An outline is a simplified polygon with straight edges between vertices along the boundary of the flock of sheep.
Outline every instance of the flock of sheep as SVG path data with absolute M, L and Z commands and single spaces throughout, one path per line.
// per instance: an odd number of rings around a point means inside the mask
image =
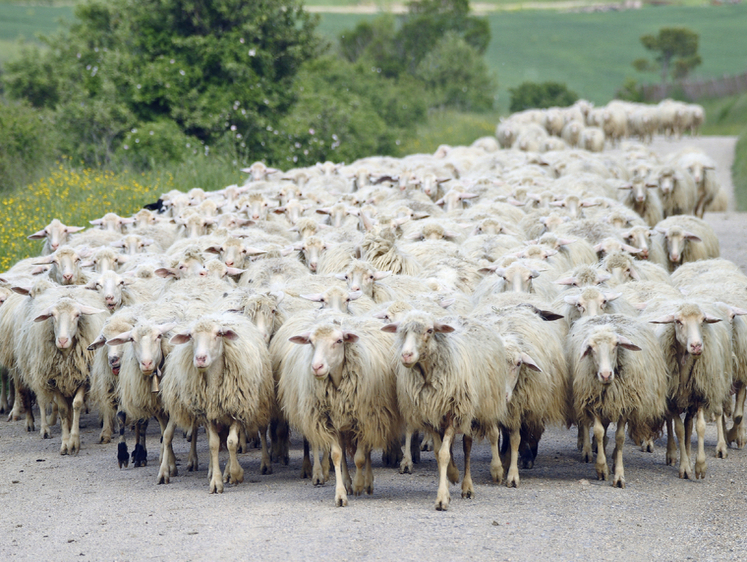
M 620 105 L 596 109 L 581 101 L 572 107 L 517 114 L 498 125 L 497 138 L 483 137 L 468 147 L 441 146 L 435 154 L 368 158 L 346 165 L 327 163 L 283 173 L 256 162 L 247 183 L 214 192 L 170 192 L 129 219 L 109 213 L 85 230 L 55 220 L 29 238 L 44 240 L 42 256 L 21 261 L 0 276 L 0 364 L 14 394 L 9 401 L 6 379 L 0 406 L 34 432 L 33 399 L 39 404 L 41 437 L 49 438 L 59 418 L 62 455 L 80 451 L 80 415 L 87 408 L 97 408 L 103 422 L 100 440 L 109 443 L 118 422 L 118 466 L 147 464 L 145 429 L 154 416 L 162 432 L 157 483 L 167 483 L 177 472 L 172 442 L 177 427 L 192 435 L 187 470 L 196 470 L 198 427 L 205 426 L 209 442 L 209 491 L 220 492 L 245 478 L 237 456 L 258 435 L 262 448 L 261 473 L 289 459 L 289 427 L 304 436 L 303 476 L 323 485 L 334 463 L 336 506 L 347 505 L 347 494 L 373 493 L 372 449 L 383 449 L 385 464 L 411 473 L 421 451 L 433 447 L 440 470 L 436 509 L 449 508 L 449 484 L 460 481 L 451 450 L 461 433 L 465 460 L 461 497 L 474 497 L 469 458 L 473 439 L 488 438 L 492 452 L 490 471 L 493 481 L 519 486 L 519 467 L 532 468 L 545 427 L 576 425 L 582 460 L 591 462 L 595 448 L 597 477 L 624 488 L 624 431 L 645 450 L 653 451 L 653 442 L 667 426 L 666 464 L 678 463 L 680 478 L 705 477 L 704 425 L 713 415 L 718 427 L 717 457 L 726 457 L 729 442 L 743 448 L 747 438 L 743 414 L 747 376 L 747 277 L 732 263 L 719 258 L 718 238 L 700 217 L 720 193 L 710 157 L 689 149 L 664 162 L 643 144 L 624 141 L 616 153 L 523 143 L 541 127 L 546 136 L 599 119 L 605 134 Z M 606 456 L 606 429 L 616 423 L 612 476 Z M 629 124 L 643 111 L 666 113 L 661 106 L 624 113 Z M 129 453 L 124 430 L 135 425 L 135 448 Z M 693 470 L 690 443 L 694 419 L 698 442 Z M 218 459 L 222 445 L 230 456 L 222 472 Z M 356 469 L 351 480 L 345 456 L 352 454 Z M 514 148 L 502 148 L 510 125 Z

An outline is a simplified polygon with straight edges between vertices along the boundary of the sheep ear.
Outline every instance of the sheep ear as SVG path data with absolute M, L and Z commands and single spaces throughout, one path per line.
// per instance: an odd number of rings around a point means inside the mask
M 47 237 L 47 232 L 43 229 L 26 237 L 30 240 L 36 240 L 43 239 Z
M 627 244 L 622 244 L 621 247 L 623 250 L 631 254 L 639 254 L 643 251 L 640 249 Z
M 103 346 L 106 342 L 106 338 L 102 335 L 98 335 L 100 336 L 90 344 L 87 348 L 88 351 L 94 351 L 98 349 Z
M 720 322 L 723 320 L 721 318 L 715 317 L 707 313 L 705 315 L 704 321 L 707 323 L 715 323 Z
M 39 265 L 31 270 L 31 274 L 34 275 L 38 275 L 43 273 L 50 269 L 50 266 L 46 265 Z
M 540 276 L 541 272 L 542 271 L 547 271 L 543 269 L 543 270 L 531 270 L 530 273 L 530 278 L 534 279 Z
M 235 341 L 235 340 L 239 339 L 239 335 L 234 331 L 230 329 L 221 329 L 218 333 L 219 336 L 231 341 Z
M 434 322 L 434 330 L 435 332 L 444 333 L 450 333 L 455 331 L 455 330 L 452 326 L 438 322 Z
M 444 198 L 441 198 L 435 202 L 436 205 L 443 206 L 445 203 Z
M 324 214 L 327 215 L 331 214 L 331 209 L 329 208 L 318 208 L 317 210 L 316 208 L 316 213 L 320 214 Z
M 565 296 L 563 300 L 564 300 L 565 303 L 570 305 L 575 306 L 578 304 L 578 296 L 572 296 L 568 295 L 570 296 Z
M 309 344 L 311 343 L 310 338 L 310 332 L 306 332 L 306 333 L 291 337 L 289 340 L 290 342 L 298 344 Z
M 398 327 L 400 323 L 399 322 L 395 322 L 390 324 L 389 324 L 382 327 L 381 330 L 382 331 L 390 333 L 396 333 L 398 329 Z
M 374 274 L 374 279 L 378 281 L 379 280 L 383 279 L 392 275 L 392 271 L 379 271 Z
M 442 307 L 443 308 L 447 308 L 456 302 L 456 298 L 449 298 L 447 299 L 443 299 L 438 302 L 438 305 Z
M 617 335 L 618 345 L 626 349 L 633 351 L 639 351 L 642 349 L 633 343 L 627 338 L 621 335 Z
M 247 255 L 252 256 L 262 255 L 267 253 L 266 251 L 258 248 L 247 246 L 245 248 Z
M 554 282 L 554 283 L 559 285 L 574 286 L 578 283 L 575 277 L 567 277 L 569 278 L 559 279 Z
M 103 224 L 103 220 L 101 219 L 96 219 L 88 222 L 90 223 L 90 224 L 95 226 L 99 226 Z
M 596 280 L 597 284 L 600 284 L 609 280 L 612 278 L 612 274 L 600 272 L 597 276 Z
M 206 247 L 205 252 L 208 252 L 218 254 L 222 253 L 223 250 L 221 246 L 211 246 L 207 248 Z
M 122 345 L 133 341 L 132 335 L 131 331 L 127 331 L 116 336 L 106 341 L 107 345 L 112 346 Z
M 67 226 L 65 229 L 66 233 L 71 234 L 76 233 L 80 231 L 85 229 L 86 227 L 71 226 Z
M 615 300 L 622 296 L 622 293 L 603 293 L 604 296 L 607 301 L 610 302 Z
M 168 323 L 160 324 L 157 328 L 161 334 L 163 334 L 173 329 L 177 326 L 177 322 L 172 322 Z
M 583 351 L 580 355 L 579 360 L 582 359 L 591 353 L 592 349 L 591 345 L 589 345 L 588 341 L 585 341 L 583 345 L 582 346 Z
M 544 321 L 554 321 L 559 320 L 564 318 L 564 316 L 556 313 L 552 311 L 535 308 L 535 313 L 539 315 Z
M 318 302 L 322 302 L 324 297 L 322 293 L 319 293 L 315 294 L 300 294 L 299 297 L 310 301 Z
M 662 316 L 658 318 L 653 320 L 649 320 L 649 323 L 662 324 L 667 324 L 675 322 L 675 318 L 674 314 L 670 314 L 668 315 Z
M 636 281 L 640 281 L 640 276 L 636 269 L 631 266 L 630 271 L 630 275 L 632 279 Z
M 47 265 L 51 264 L 54 260 L 54 255 L 52 254 L 45 257 L 41 258 L 33 263 L 33 265 Z
M 536 363 L 533 358 L 531 358 L 527 353 L 521 352 L 521 358 L 522 364 L 526 366 L 533 371 L 542 372 L 542 370 Z
M 188 342 L 193 338 L 190 332 L 184 332 L 186 333 L 177 334 L 173 336 L 170 340 L 170 345 L 178 345 L 183 344 Z
M 333 275 L 338 279 L 344 281 L 346 281 L 346 274 L 342 273 L 340 273 Z
M 91 315 L 106 312 L 105 310 L 92 307 L 84 305 L 79 305 L 80 310 L 82 314 L 87 315 Z
M 35 318 L 34 317 L 34 322 L 40 322 L 45 321 L 51 317 L 52 317 L 52 313 L 51 308 L 48 308 L 40 315 Z
M 272 291 L 268 293 L 270 296 L 274 296 L 276 300 L 276 303 L 281 303 L 285 296 L 285 294 L 283 291 Z
M 27 288 L 18 286 L 15 286 L 10 289 L 14 292 L 22 295 L 27 296 L 31 293 L 31 288 Z
M 359 340 L 359 336 L 351 332 L 345 331 L 343 333 L 343 341 L 347 343 L 354 343 L 358 341 Z
M 167 278 L 176 276 L 176 270 L 172 268 L 159 268 L 154 271 L 154 272 L 158 277 Z
M 359 291 L 350 292 L 348 295 L 348 299 L 351 300 L 356 300 L 360 298 L 363 294 L 363 292 L 359 290 Z
M 702 240 L 700 237 L 693 233 L 685 231 L 683 234 L 684 238 L 691 241 L 697 242 L 701 242 Z

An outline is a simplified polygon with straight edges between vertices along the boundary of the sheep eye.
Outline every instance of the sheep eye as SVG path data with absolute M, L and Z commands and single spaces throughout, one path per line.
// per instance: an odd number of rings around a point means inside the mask
M 342 344 L 343 342 L 343 340 L 342 339 L 338 339 L 336 343 L 338 344 Z
M 374 277 L 373 274 L 372 276 L 371 274 L 370 279 L 372 279 L 373 281 Z
M 427 331 L 428 334 L 432 334 L 433 333 L 433 329 L 431 328 L 430 327 Z
M 272 314 L 276 314 L 277 311 L 274 309 L 272 310 L 271 311 Z

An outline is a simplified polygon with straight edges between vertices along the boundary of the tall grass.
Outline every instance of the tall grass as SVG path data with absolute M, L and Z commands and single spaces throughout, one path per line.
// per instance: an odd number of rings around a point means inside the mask
M 499 116 L 498 112 L 478 113 L 462 113 L 450 110 L 443 110 L 431 113 L 426 122 L 418 126 L 416 135 L 400 146 L 399 155 L 403 156 L 408 154 L 419 153 L 433 153 L 442 143 L 454 146 L 461 145 L 469 145 L 478 138 L 489 135 L 494 135 Z

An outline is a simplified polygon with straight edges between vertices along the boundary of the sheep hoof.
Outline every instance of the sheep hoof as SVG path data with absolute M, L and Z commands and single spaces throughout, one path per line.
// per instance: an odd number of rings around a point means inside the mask
M 498 466 L 491 465 L 491 469 L 490 469 L 492 481 L 496 483 L 500 483 L 503 480 L 504 472 L 502 465 L 499 464 Z
M 591 450 L 584 450 L 586 451 L 582 451 L 582 455 L 581 458 L 582 462 L 586 463 L 590 463 L 593 459 L 593 455 Z
M 129 464 L 129 454 L 127 448 L 126 443 L 118 443 L 118 450 L 117 457 L 118 463 L 120 470 L 124 465 L 125 469 Z
M 211 480 L 209 493 L 211 494 L 218 493 L 222 494 L 224 490 L 223 482 L 221 481 L 216 482 L 212 481 Z
M 269 464 L 262 462 L 260 468 L 260 473 L 264 475 L 267 474 L 272 474 L 273 470 L 271 464 Z
M 679 477 L 682 479 L 692 479 L 692 471 L 689 465 L 687 466 L 681 466 L 679 472 Z
M 402 474 L 412 474 L 413 472 L 413 464 L 411 460 L 403 459 L 401 463 L 400 464 L 400 468 L 399 472 Z
M 722 445 L 717 446 L 716 451 L 716 455 L 715 453 L 716 458 L 726 459 L 728 456 L 728 452 L 725 444 L 720 444 Z
M 597 465 L 596 467 L 597 477 L 598 480 L 607 480 L 609 475 L 608 466 L 605 464 L 601 465 Z
M 666 455 L 666 465 L 671 466 L 673 466 L 677 464 L 677 455 L 675 454 L 670 454 L 669 451 Z
M 170 482 L 170 478 L 167 472 L 163 471 L 159 471 L 158 477 L 157 480 L 157 485 L 164 484 L 169 484 Z
M 187 466 L 187 470 L 190 472 L 197 471 L 198 469 L 198 463 L 197 459 L 190 459 Z
M 147 466 L 147 453 L 144 448 L 141 444 L 136 444 L 134 449 L 131 455 L 132 457 L 133 467 L 137 468 L 140 467 Z
M 338 507 L 345 507 L 348 505 L 347 496 L 344 492 L 337 492 L 335 498 L 335 506 Z
M 51 438 L 51 429 L 48 427 L 42 427 L 40 431 L 40 434 L 43 439 L 47 439 Z
M 442 495 L 440 493 L 436 500 L 435 509 L 438 511 L 447 511 L 449 506 L 450 500 L 450 495 L 447 491 L 447 493 Z
M 373 484 L 370 484 L 365 487 L 365 491 L 367 495 L 372 495 L 373 493 Z
M 617 487 L 623 489 L 625 488 L 625 480 L 623 476 L 621 475 L 615 475 L 612 485 L 614 486 L 612 487 Z
M 312 482 L 314 486 L 323 486 L 325 483 L 325 479 L 319 475 L 315 475 L 312 479 Z
M 230 484 L 238 485 L 244 481 L 244 473 L 243 469 L 239 469 L 239 470 L 235 472 L 230 474 L 229 481 Z
M 111 441 L 111 435 L 106 434 L 108 435 L 101 434 L 100 436 L 99 443 L 102 444 L 109 444 Z
M 641 447 L 641 451 L 644 452 L 653 453 L 654 451 L 654 445 L 653 440 L 647 439 L 642 442 Z
M 73 456 L 77 456 L 80 450 L 80 436 L 76 435 L 75 437 L 71 436 L 70 441 L 69 450 L 69 454 Z
M 451 460 L 447 469 L 447 476 L 450 483 L 455 484 L 459 482 L 459 472 L 455 464 Z
M 475 495 L 474 490 L 470 485 L 470 487 L 462 490 L 462 494 L 461 495 L 463 499 L 474 499 Z
M 508 476 L 506 482 L 506 486 L 510 488 L 518 488 L 519 486 L 520 479 L 518 475 L 514 476 Z
M 705 479 L 706 471 L 707 466 L 705 461 L 701 462 L 696 460 L 695 467 L 695 479 Z

